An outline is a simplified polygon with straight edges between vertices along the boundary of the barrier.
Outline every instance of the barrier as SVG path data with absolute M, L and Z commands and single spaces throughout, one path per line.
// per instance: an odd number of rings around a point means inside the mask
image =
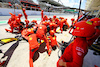
M 0 16 L 10 16 L 9 12 L 14 13 L 14 9 L 10 8 L 0 8 Z M 26 10 L 27 15 L 41 15 L 41 11 L 36 11 L 30 10 Z M 15 9 L 15 14 L 17 15 L 19 13 L 23 14 L 21 9 Z M 55 15 L 54 14 L 56 15 L 61 13 L 56 13 L 50 12 L 51 15 Z M 49 15 L 49 12 L 44 12 L 44 15 Z

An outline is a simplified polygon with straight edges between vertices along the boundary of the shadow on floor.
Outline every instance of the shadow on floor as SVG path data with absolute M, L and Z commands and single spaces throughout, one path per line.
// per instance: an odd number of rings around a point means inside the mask
M 7 67 L 7 65 L 9 61 L 12 56 L 14 51 L 17 47 L 19 45 L 19 41 L 18 41 L 12 45 L 4 54 L 3 58 L 5 58 L 7 55 L 8 57 L 4 65 L 3 66 L 3 67 Z
M 45 49 L 46 45 L 46 43 L 42 43 L 39 48 L 35 53 L 33 57 L 33 62 L 35 62 L 39 57 L 39 52 L 42 53 L 47 52 L 47 49 Z

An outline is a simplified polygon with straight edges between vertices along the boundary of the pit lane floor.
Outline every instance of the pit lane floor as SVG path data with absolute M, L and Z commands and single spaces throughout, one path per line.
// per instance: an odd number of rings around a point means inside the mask
M 5 67 L 29 67 L 29 46 L 28 42 L 27 42 L 23 40 L 18 43 L 16 43 L 16 41 L 6 44 L 2 46 L 0 46 L 0 48 L 3 52 L 3 53 L 7 52 L 6 53 L 5 55 L 9 56 L 7 58 L 8 61 L 5 65 Z M 48 56 L 47 52 L 43 51 L 38 52 L 40 53 L 36 52 L 36 54 L 34 55 L 38 56 L 38 59 L 33 63 L 34 67 L 56 67 L 56 63 L 59 58 L 58 57 L 58 50 L 60 49 L 56 49 L 54 52 L 53 50 L 50 56 Z M 94 67 L 94 65 L 98 65 L 96 66 L 100 67 L 100 56 L 97 56 L 93 55 L 93 51 L 91 50 L 89 50 L 88 54 L 85 56 L 83 64 L 83 67 Z M 5 31 L 5 28 L 9 29 L 9 26 L 6 21 L 11 17 L 9 16 L 0 16 L 0 22 L 3 21 L 2 25 L 1 23 L 0 26 L 0 39 L 5 38 L 11 38 L 16 36 L 16 34 L 12 34 Z M 68 31 L 64 31 L 61 35 L 61 32 L 60 34 L 56 33 L 58 43 L 59 42 L 63 41 L 61 40 L 68 42 L 70 39 L 72 35 L 71 35 L 67 32 L 70 30 L 66 30 Z M 57 17 L 61 16 L 68 19 L 68 22 L 71 26 L 71 22 L 70 19 L 74 17 L 74 16 L 72 14 L 69 14 L 65 15 L 57 15 Z M 38 24 L 39 23 L 41 19 L 40 20 L 41 16 L 29 16 L 29 18 L 28 16 L 29 20 L 35 19 L 38 20 Z M 0 54 L 0 59 L 3 55 L 4 54 Z M 22 17 L 23 22 L 24 21 L 24 17 Z M 6 59 L 6 56 L 3 60 L 2 58 L 2 61 Z M 58 29 L 58 32 L 60 32 L 58 27 L 57 31 Z M 78 17 L 76 16 L 75 16 L 76 19 Z M 42 49 L 42 48 L 43 47 L 39 48 Z M 51 17 L 53 16 L 48 16 Z

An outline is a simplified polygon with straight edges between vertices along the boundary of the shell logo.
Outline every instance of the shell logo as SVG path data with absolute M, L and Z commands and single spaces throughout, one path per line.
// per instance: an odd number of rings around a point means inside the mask
M 32 36 L 31 38 L 28 39 L 31 40 L 32 40 Z
M 79 27 L 76 28 L 79 29 Z
M 52 38 L 55 39 L 55 37 Z

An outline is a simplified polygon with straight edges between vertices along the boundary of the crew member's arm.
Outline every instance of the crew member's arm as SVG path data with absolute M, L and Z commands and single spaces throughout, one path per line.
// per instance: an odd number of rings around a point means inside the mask
M 73 48 L 72 61 L 68 62 L 70 61 L 66 62 L 64 60 L 65 56 L 64 58 L 61 58 L 63 59 L 59 61 L 59 65 L 67 67 L 82 67 L 83 61 L 84 55 L 85 57 L 85 52 L 83 48 L 79 47 L 77 47 L 77 46 Z M 84 43 L 84 45 L 85 45 L 85 44 Z M 64 51 L 64 53 L 65 53 L 65 52 Z M 63 56 L 62 55 L 62 57 L 63 57 Z M 66 63 L 66 66 L 65 64 Z
M 58 47 L 59 49 L 59 44 L 58 44 L 56 39 L 54 40 L 56 40 L 56 44 Z M 56 36 L 54 37 L 56 38 Z
M 69 28 L 70 27 L 67 21 L 67 19 L 65 23 L 68 27 Z
M 24 12 L 25 19 L 27 19 L 27 18 L 28 14 L 27 16 L 26 12 Z
M 66 62 L 66 66 L 69 67 L 82 67 L 84 55 L 82 52 L 78 51 L 74 50 L 76 51 L 73 51 L 73 61 L 71 62 Z M 75 49 L 76 49 L 76 48 L 75 47 Z
M 57 62 L 57 67 L 67 67 L 66 63 L 68 62 L 72 62 L 73 59 L 72 54 L 73 49 L 72 51 L 73 45 L 73 41 L 69 46 L 68 45 L 64 51 L 63 55 L 61 56 Z
M 44 34 L 44 40 L 46 44 L 48 52 L 48 55 L 52 54 L 51 53 L 51 51 L 49 47 L 49 42 Z

